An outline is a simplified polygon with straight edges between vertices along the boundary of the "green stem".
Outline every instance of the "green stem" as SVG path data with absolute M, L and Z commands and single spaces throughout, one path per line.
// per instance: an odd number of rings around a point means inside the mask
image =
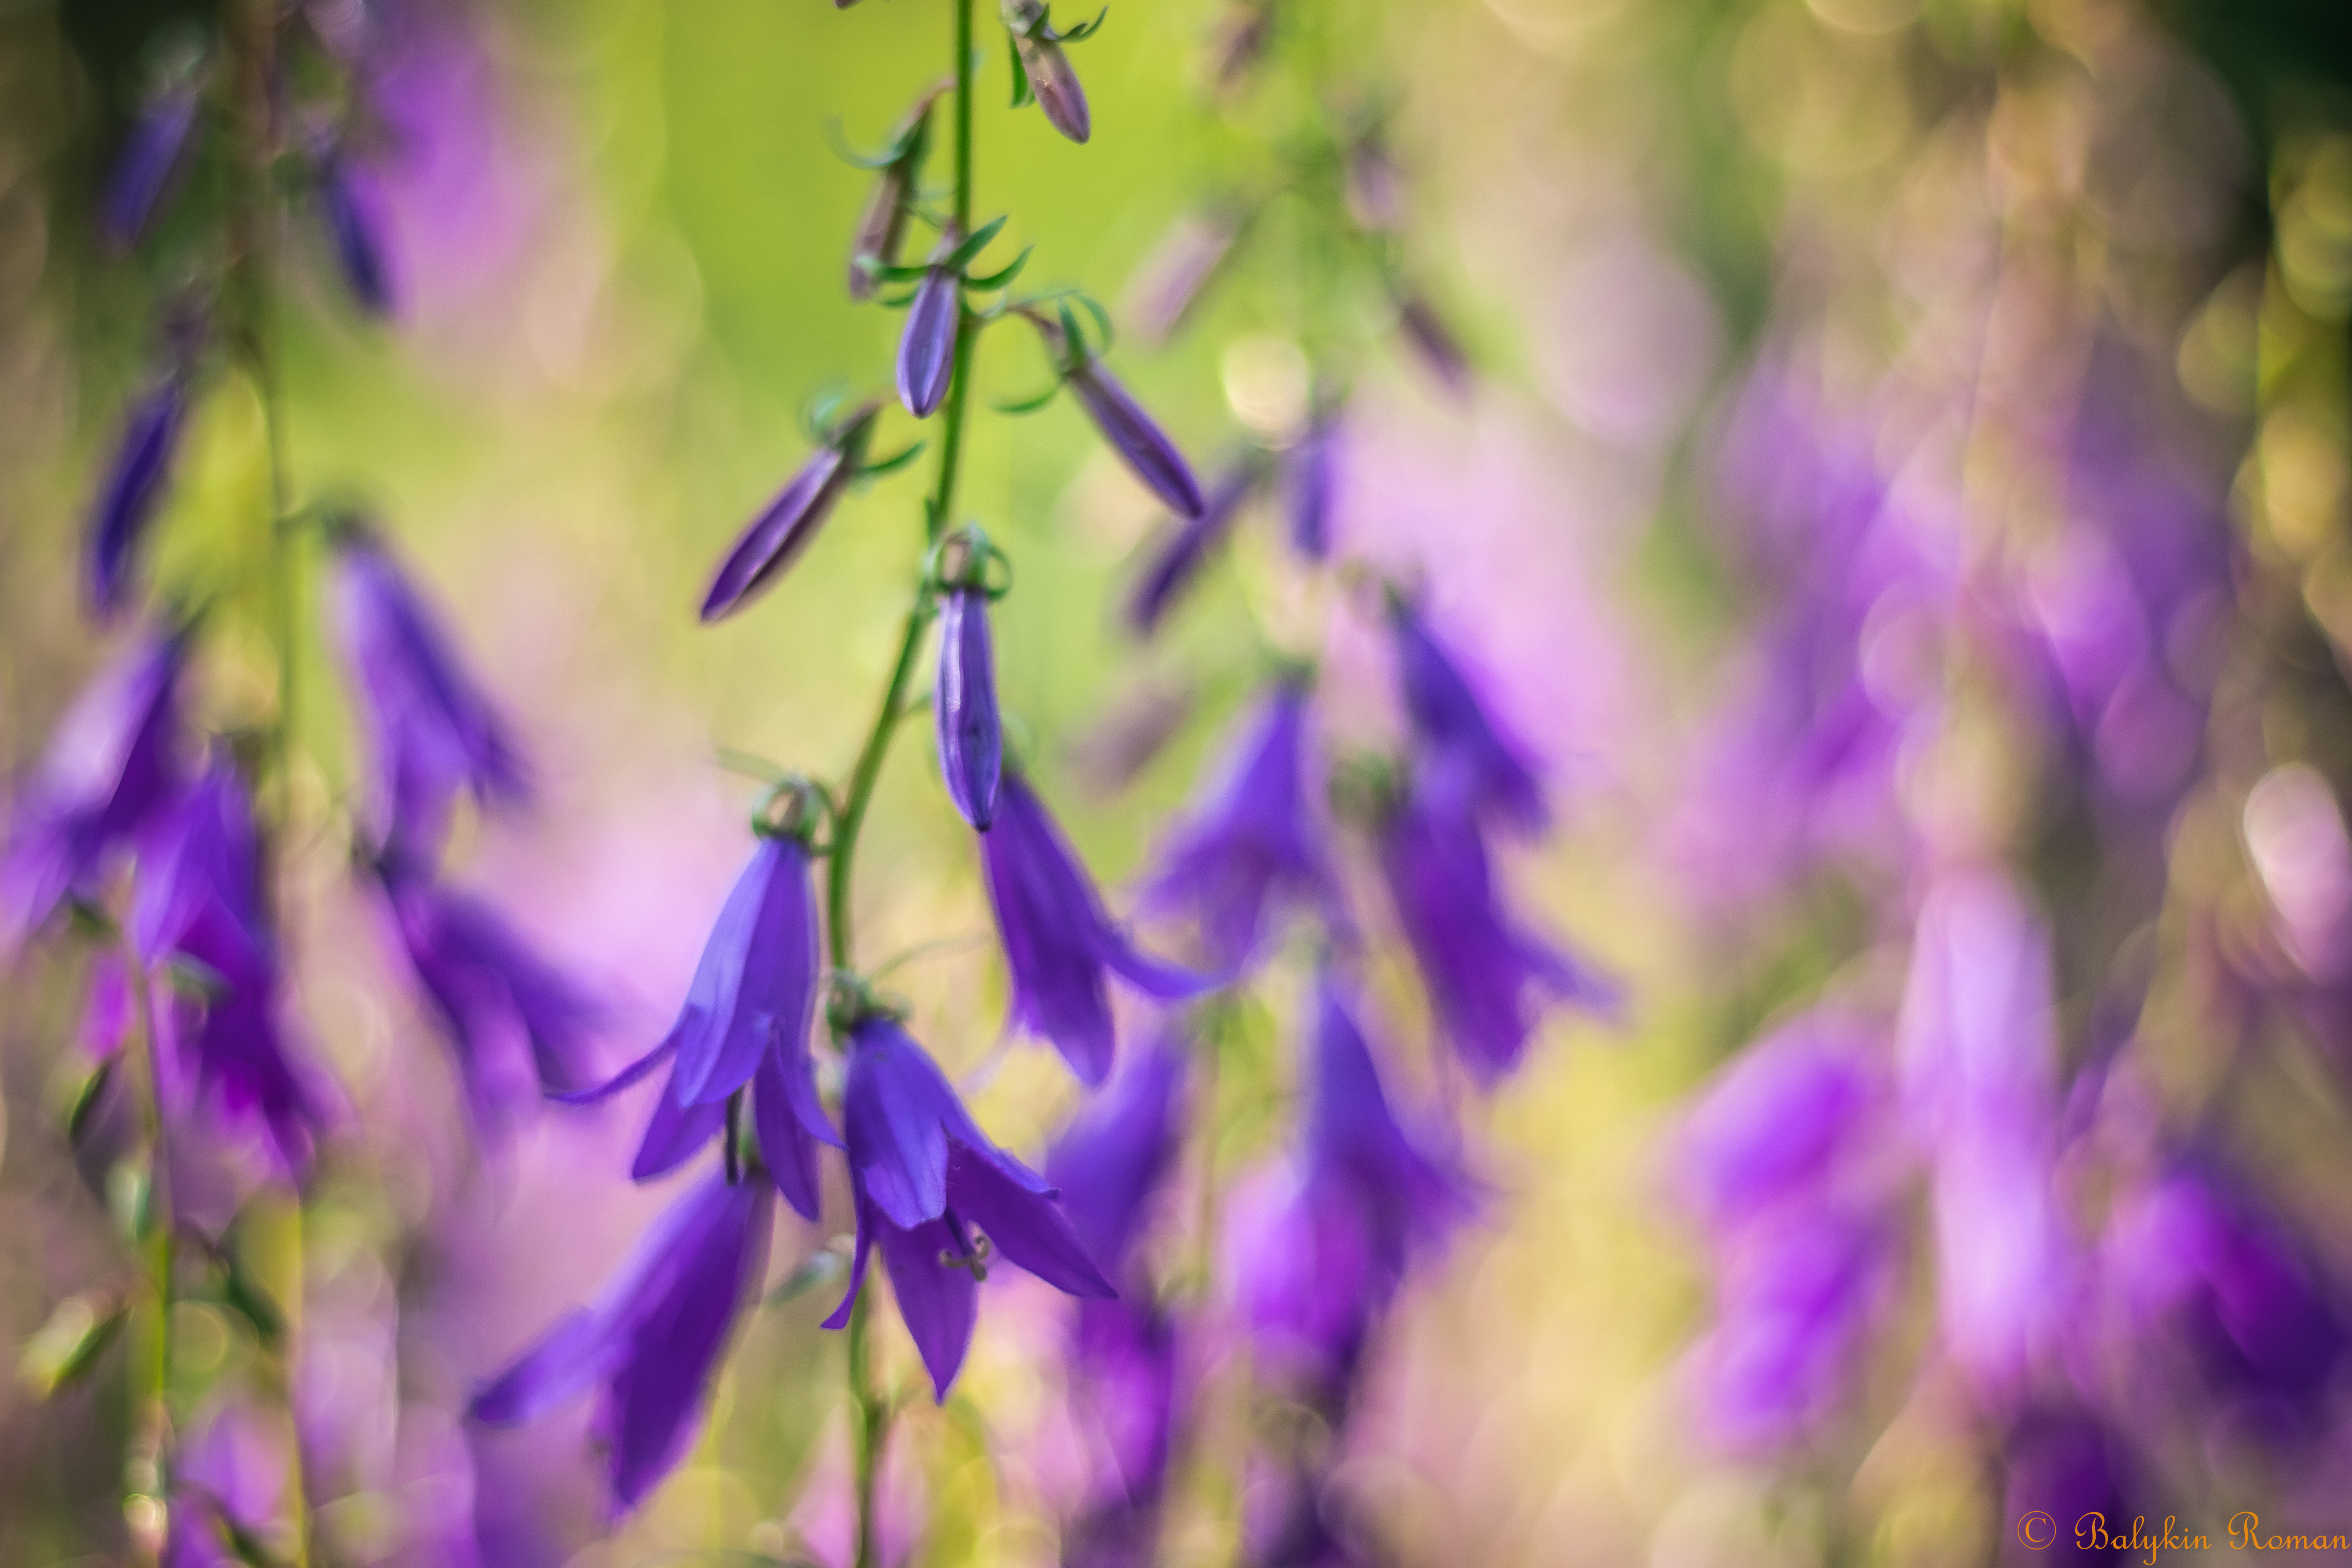
M 928 589 L 919 584 L 883 700 L 837 808 L 828 870 L 827 924 L 832 965 L 845 973 L 854 969 L 850 908 L 855 852 L 890 739 L 905 710 L 906 694 L 929 617 Z M 877 1475 L 889 1425 L 889 1405 L 875 1386 L 869 1340 L 871 1296 L 862 1289 L 852 1308 L 846 1347 L 847 1376 L 858 1426 L 855 1435 L 858 1532 L 855 1568 L 881 1568 L 876 1513 Z M 960 470 L 971 361 L 979 323 L 965 310 L 959 326 L 950 391 L 944 408 L 939 468 L 924 518 L 926 545 L 936 543 L 949 525 Z M 955 22 L 954 215 L 958 233 L 971 231 L 973 98 L 972 0 L 952 0 Z
M 171 1425 L 168 1403 L 174 1261 L 174 1228 L 163 1131 L 152 1005 L 142 959 L 126 935 L 122 946 L 134 1012 L 132 1038 L 124 1046 L 139 1105 L 147 1170 L 139 1214 L 138 1247 L 146 1279 L 142 1306 L 152 1320 L 136 1326 L 131 1438 L 124 1470 L 124 1516 L 140 1564 L 159 1563 L 165 1539 Z

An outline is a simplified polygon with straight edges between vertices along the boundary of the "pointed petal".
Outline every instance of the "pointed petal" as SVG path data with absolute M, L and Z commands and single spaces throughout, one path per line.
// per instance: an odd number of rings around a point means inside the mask
M 618 1354 L 622 1341 L 615 1324 L 606 1316 L 578 1307 L 563 1318 L 519 1361 L 477 1394 L 467 1410 L 473 1419 L 495 1426 L 520 1425 L 534 1421 L 582 1393 L 606 1375 Z
M 866 1194 L 853 1164 L 852 1174 L 856 1235 L 853 1256 L 845 1294 L 835 1310 L 820 1324 L 823 1328 L 837 1331 L 848 1326 L 859 1292 L 866 1281 L 875 1235 L 882 1222 Z
M 836 443 L 817 452 L 745 531 L 716 573 L 698 616 L 704 624 L 715 623 L 740 609 L 786 569 L 813 540 L 846 486 L 853 466 L 844 446 Z
M 723 1096 L 750 1077 L 762 1042 L 755 1038 L 730 1056 L 742 1056 L 740 1075 L 713 1097 L 703 1092 L 719 1069 L 721 1054 L 734 1035 L 748 968 L 767 901 L 770 883 L 778 868 L 777 840 L 762 838 L 729 894 L 709 936 L 689 988 L 687 1010 L 699 1015 L 699 1026 L 686 1029 L 682 1016 L 679 1050 L 671 1085 L 681 1104 L 697 1104 Z
M 883 1222 L 879 1227 L 879 1244 L 901 1316 L 931 1377 L 938 1400 L 942 1403 L 965 1357 L 976 1320 L 977 1285 L 970 1270 L 942 1262 L 942 1255 L 958 1251 L 950 1228 L 940 1219 L 929 1219 L 908 1229 Z
M 818 965 L 816 914 L 805 847 L 793 838 L 763 837 L 739 889 L 748 888 L 754 901 L 738 960 L 738 981 L 723 1026 L 709 1031 L 707 1051 L 692 1065 L 702 1076 L 689 1077 L 690 1055 L 681 1050 L 679 1070 L 683 1098 L 701 1104 L 725 1098 L 750 1079 L 762 1057 L 774 1048 L 804 1057 L 814 1007 Z M 720 941 L 720 931 L 713 931 L 713 947 Z
M 773 1053 L 763 1058 L 754 1078 L 753 1113 L 762 1159 L 777 1189 L 794 1210 L 811 1222 L 819 1218 L 821 1197 L 814 1142 L 809 1135 L 794 1105 L 794 1092 L 787 1080 L 785 1067 Z
M 567 1105 L 585 1105 L 598 1103 L 635 1085 L 651 1073 L 677 1051 L 684 1019 L 665 1037 L 655 1047 L 604 1083 L 582 1089 L 551 1093 L 548 1098 Z
M 887 1020 L 873 1017 L 856 1028 L 844 1099 L 844 1130 L 852 1162 L 877 1209 L 902 1229 L 939 1216 L 945 1210 L 949 1119 L 964 1115 L 951 1090 L 922 1048 Z
M 1006 1258 L 1063 1291 L 1079 1297 L 1111 1298 L 1118 1293 L 1102 1275 L 1057 1199 L 1012 1180 L 997 1162 L 958 1145 L 951 1157 L 949 1181 L 954 1210 L 981 1229 Z
M 659 1098 L 631 1169 L 632 1179 L 642 1183 L 676 1170 L 724 1131 L 727 1102 L 688 1107 L 677 1102 L 675 1076 Z
M 992 654 L 985 595 L 967 588 L 943 594 L 940 603 L 940 652 L 934 703 L 940 768 L 951 801 L 967 822 L 981 833 L 990 831 L 996 815 L 1002 773 L 1002 727 L 994 681 Z

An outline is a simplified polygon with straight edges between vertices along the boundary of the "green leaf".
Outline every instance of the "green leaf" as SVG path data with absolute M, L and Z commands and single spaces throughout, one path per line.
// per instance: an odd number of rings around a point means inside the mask
M 1107 16 L 1108 9 L 1107 5 L 1094 20 L 1066 32 L 1054 32 L 1049 35 L 1061 43 L 1082 41 L 1098 31 Z
M 129 1302 L 106 1290 L 89 1289 L 63 1300 L 24 1347 L 18 1364 L 19 1377 L 37 1397 L 47 1398 L 84 1379 L 124 1327 L 129 1316 Z
M 1038 411 L 1052 402 L 1062 388 L 1064 383 L 1057 379 L 1043 392 L 1029 398 L 1008 401 L 997 401 L 992 404 L 994 410 L 1001 414 L 1016 416 Z
M 866 464 L 859 468 L 857 477 L 862 479 L 871 479 L 897 471 L 911 463 L 925 449 L 926 442 L 919 441 L 887 458 Z
M 1011 65 L 1013 89 L 1012 107 L 1017 109 L 1033 102 L 1033 92 L 1021 56 L 1017 40 L 1008 28 L 1007 37 Z
M 930 265 L 897 265 L 881 263 L 869 257 L 859 257 L 856 263 L 862 272 L 877 282 L 889 283 L 902 283 L 919 282 L 930 269 Z
M 960 243 L 946 256 L 936 260 L 933 265 L 959 271 L 978 256 L 1005 226 L 1009 214 L 998 217 L 984 225 Z
M 110 1082 L 119 1058 L 110 1057 L 99 1064 L 79 1090 L 68 1114 L 66 1124 L 69 1143 L 79 1148 L 89 1131 L 89 1126 Z
M 967 276 L 964 280 L 965 288 L 980 291 L 992 291 L 1008 287 L 1024 268 L 1034 250 L 1034 246 L 1024 248 L 1012 263 L 996 272 L 978 277 Z

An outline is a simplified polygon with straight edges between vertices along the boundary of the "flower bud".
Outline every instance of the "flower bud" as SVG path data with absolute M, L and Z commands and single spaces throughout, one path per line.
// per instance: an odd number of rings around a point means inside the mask
M 894 265 L 914 188 L 928 148 L 930 113 L 933 104 L 948 84 L 933 85 L 913 106 L 894 136 L 855 234 L 848 274 L 850 297 L 861 300 L 870 298 L 876 287 L 872 268 Z
M 828 440 L 742 535 L 721 565 L 701 607 L 700 619 L 707 625 L 730 616 L 777 577 L 804 550 L 857 473 L 878 405 L 869 402 L 855 410 L 835 426 Z
M 371 180 L 339 153 L 324 158 L 319 171 L 318 199 L 336 260 L 354 300 L 372 316 L 389 317 L 395 304 L 382 212 Z
M 1241 231 L 1241 218 L 1228 211 L 1181 215 L 1136 273 L 1129 288 L 1122 313 L 1135 335 L 1150 345 L 1162 342 L 1176 330 L 1230 252 Z
M 1328 416 L 1315 422 L 1303 440 L 1287 454 L 1284 487 L 1293 547 L 1304 559 L 1324 561 L 1329 551 L 1329 526 L 1333 498 L 1333 463 L 1339 435 L 1337 416 Z
M 1398 323 L 1415 353 L 1453 395 L 1461 395 L 1467 393 L 1473 376 L 1467 356 L 1455 335 L 1437 313 L 1425 296 L 1416 291 L 1402 295 L 1398 301 Z
M 186 384 L 176 370 L 168 374 L 134 405 L 129 416 L 88 525 L 86 574 L 89 604 L 101 616 L 120 611 L 129 595 L 132 558 L 162 498 L 185 412 Z
M 1154 495 L 1186 519 L 1199 518 L 1205 505 L 1197 482 L 1181 453 L 1118 383 L 1057 323 L 1034 312 L 1028 318 L 1045 338 L 1049 353 L 1065 367 L 1066 381 L 1106 440 Z
M 988 832 L 995 818 L 1002 768 L 1002 725 L 994 683 L 986 593 L 978 584 L 950 587 L 940 595 L 940 647 L 934 702 L 940 767 L 951 800 L 964 819 L 978 831 Z
M 952 224 L 942 232 L 940 247 L 915 295 L 902 339 L 897 366 L 897 387 L 903 405 L 918 418 L 930 416 L 945 399 L 951 381 L 962 314 L 961 269 L 940 263 L 963 237 Z
M 192 79 L 174 83 L 156 94 L 145 104 L 118 155 L 101 204 L 100 216 L 106 241 L 116 251 L 128 251 L 142 240 L 168 204 L 184 167 L 198 102 L 197 82 Z
M 1090 136 L 1090 117 L 1085 93 L 1061 47 L 1062 36 L 1049 26 L 1046 5 L 1040 0 L 1003 0 L 1001 11 L 1032 94 L 1052 125 L 1068 140 L 1083 145 Z

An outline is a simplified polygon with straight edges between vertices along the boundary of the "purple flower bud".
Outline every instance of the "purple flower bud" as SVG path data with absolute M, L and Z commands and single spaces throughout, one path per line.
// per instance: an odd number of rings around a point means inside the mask
M 1163 342 L 1179 327 L 1227 257 L 1240 233 L 1241 220 L 1230 212 L 1182 214 L 1138 269 L 1127 289 L 1122 314 L 1135 336 L 1149 345 Z
M 940 763 L 950 799 L 965 820 L 980 832 L 987 832 L 995 819 L 1002 767 L 1002 730 L 994 682 L 986 594 L 977 586 L 952 588 L 940 596 L 940 653 L 934 701 Z
M 1065 1211 L 1087 1250 L 1110 1276 L 1123 1276 L 1147 1219 L 1150 1200 L 1176 1162 L 1181 1132 L 1179 1112 L 1186 1078 L 1184 1043 L 1179 1032 L 1170 1027 L 1146 1050 L 1130 1058 L 1104 1089 L 1088 1101 L 1051 1147 L 1045 1174 L 1062 1191 Z
M 77 699 L 53 733 L 47 752 L 16 801 L 6 850 L 0 858 L 0 954 L 11 952 L 48 918 L 64 897 L 94 882 L 110 851 L 125 844 L 170 798 L 178 776 L 175 753 L 180 723 L 178 682 L 186 647 L 177 635 L 145 637 L 121 656 Z
M 944 403 L 951 381 L 962 314 L 961 271 L 952 267 L 930 265 L 918 289 L 910 308 L 897 363 L 897 387 L 903 405 L 918 418 L 927 418 Z M 951 224 L 941 235 L 940 255 L 951 251 L 961 237 Z
M 1449 392 L 1458 396 L 1467 394 L 1472 383 L 1472 369 L 1459 340 L 1425 297 L 1415 291 L 1398 300 L 1398 323 L 1408 342 Z
M 142 239 L 163 212 L 184 168 L 199 101 L 196 82 L 178 83 L 151 99 L 143 107 L 116 160 L 101 205 L 101 220 L 107 242 L 117 251 L 128 251 Z
M 699 614 L 704 624 L 710 624 L 733 614 L 782 574 L 811 542 L 857 474 L 879 405 L 870 402 L 856 408 L 835 426 L 825 443 L 740 538 L 714 578 Z
M 1388 600 L 1400 686 L 1417 739 L 1433 766 L 1457 771 L 1467 782 L 1475 808 L 1519 830 L 1533 832 L 1546 826 L 1548 816 L 1541 787 L 1518 744 L 1491 718 L 1454 659 L 1431 632 L 1415 607 L 1392 591 Z
M 1380 858 L 1400 924 L 1422 971 L 1435 1015 L 1472 1074 L 1489 1087 L 1519 1065 L 1529 1035 L 1547 1004 L 1555 998 L 1601 1009 L 1614 1005 L 1614 989 L 1546 942 L 1520 931 L 1498 905 L 1486 853 L 1459 772 L 1440 767 L 1426 773 L 1390 813 L 1381 831 Z
M 1269 903 L 1279 889 L 1300 894 L 1328 894 L 1333 886 L 1308 814 L 1305 775 L 1306 685 L 1285 679 L 1265 699 L 1252 723 L 1227 755 L 1200 804 L 1160 855 L 1160 868 L 1143 896 L 1148 908 L 1188 908 L 1199 920 L 1204 946 L 1215 963 L 1231 967 L 1244 963 L 1258 944 Z
M 1292 545 L 1302 558 L 1318 562 L 1328 558 L 1334 495 L 1334 463 L 1341 437 L 1336 415 L 1317 421 L 1297 446 L 1287 454 L 1284 472 L 1284 487 Z
M 856 1237 L 848 1291 L 824 1327 L 846 1327 L 875 1245 L 880 1245 L 898 1307 L 942 1402 L 963 1361 L 976 1317 L 978 1289 L 995 1253 L 1068 1294 L 1106 1300 L 1117 1294 L 1091 1259 L 1045 1180 L 992 1143 L 980 1131 L 930 1058 L 893 1020 L 871 1016 L 853 1027 L 843 1120 L 856 1212 Z
M 646 1076 L 665 1060 L 676 1059 L 632 1171 L 636 1180 L 649 1180 L 677 1167 L 723 1130 L 729 1096 L 751 1082 L 763 1159 L 779 1190 L 804 1217 L 816 1218 L 819 1204 L 814 1144 L 841 1145 L 815 1095 L 810 1042 L 818 971 L 816 915 L 807 845 L 787 835 L 764 835 L 720 910 L 672 1030 L 651 1051 L 604 1086 L 558 1097 L 576 1104 L 604 1099 Z
M 458 662 L 441 626 L 373 531 L 355 522 L 341 530 L 332 586 L 343 653 L 362 694 L 385 854 L 427 863 L 438 850 L 455 796 L 471 792 L 479 801 L 520 800 L 529 794 L 525 764 L 502 717 Z
M 317 193 L 320 213 L 340 268 L 355 301 L 368 313 L 387 318 L 394 312 L 395 300 L 385 239 L 385 226 L 377 191 L 369 177 L 338 152 L 323 159 L 319 169 Z
M 162 498 L 184 419 L 186 400 L 184 382 L 177 373 L 168 374 L 131 408 L 88 523 L 85 578 L 89 602 L 102 618 L 120 611 L 129 597 L 132 558 Z
M 1358 138 L 1349 150 L 1346 162 L 1345 199 L 1350 215 L 1361 228 L 1375 233 L 1392 233 L 1402 226 L 1404 216 L 1403 174 L 1381 134 L 1375 130 Z
M 1031 93 L 1053 127 L 1071 142 L 1084 145 L 1090 136 L 1090 116 L 1085 94 L 1060 43 L 1060 37 L 1047 24 L 1047 8 L 1042 0 L 1002 0 L 1001 14 L 1012 37 Z
M 614 1505 L 620 1512 L 633 1510 L 681 1458 L 689 1443 L 699 1408 L 733 1325 L 763 1281 L 771 1225 L 771 1198 L 762 1184 L 712 1176 L 692 1190 L 656 1222 L 596 1299 L 561 1320 L 515 1363 L 475 1394 L 469 1415 L 485 1425 L 509 1426 L 536 1421 L 594 1385 L 604 1392 L 593 1431 L 608 1453 Z
M 580 1058 L 599 1011 L 571 982 L 534 953 L 489 905 L 435 885 L 410 868 L 385 866 L 382 885 L 396 931 L 424 997 L 457 1053 L 478 1123 L 498 1130 L 535 1108 L 543 1093 L 566 1091 L 578 1087 Z
M 913 106 L 894 134 L 891 144 L 896 153 L 881 167 L 855 233 L 848 272 L 848 289 L 852 299 L 862 300 L 871 298 L 877 283 L 872 269 L 895 265 L 913 190 L 928 148 L 929 118 L 934 102 L 952 82 L 943 82 L 929 89 Z
M 1193 578 L 1209 552 L 1223 542 L 1242 507 L 1265 475 L 1263 464 L 1252 458 L 1236 463 L 1210 493 L 1199 516 L 1182 519 L 1164 535 L 1149 567 L 1128 602 L 1127 616 L 1130 628 L 1139 636 L 1150 636 L 1170 606 Z
M 1097 1087 L 1108 1077 L 1116 1046 L 1105 969 L 1115 969 L 1139 989 L 1163 1001 L 1189 996 L 1219 984 L 1218 978 L 1191 973 L 1143 953 L 1112 924 L 1085 868 L 1022 775 L 1010 772 L 1003 778 L 997 822 L 980 840 L 989 891 L 1012 976 L 1013 1025 L 1051 1040 L 1083 1083 Z
M 1231 93 L 1264 56 L 1271 35 L 1276 6 L 1275 0 L 1237 0 L 1229 5 L 1217 28 L 1212 50 L 1213 74 L 1220 91 Z
M 1072 371 L 1068 383 L 1098 430 L 1129 468 L 1164 504 L 1186 518 L 1199 518 L 1204 508 L 1203 498 L 1190 468 L 1181 453 L 1118 382 L 1091 359 Z

